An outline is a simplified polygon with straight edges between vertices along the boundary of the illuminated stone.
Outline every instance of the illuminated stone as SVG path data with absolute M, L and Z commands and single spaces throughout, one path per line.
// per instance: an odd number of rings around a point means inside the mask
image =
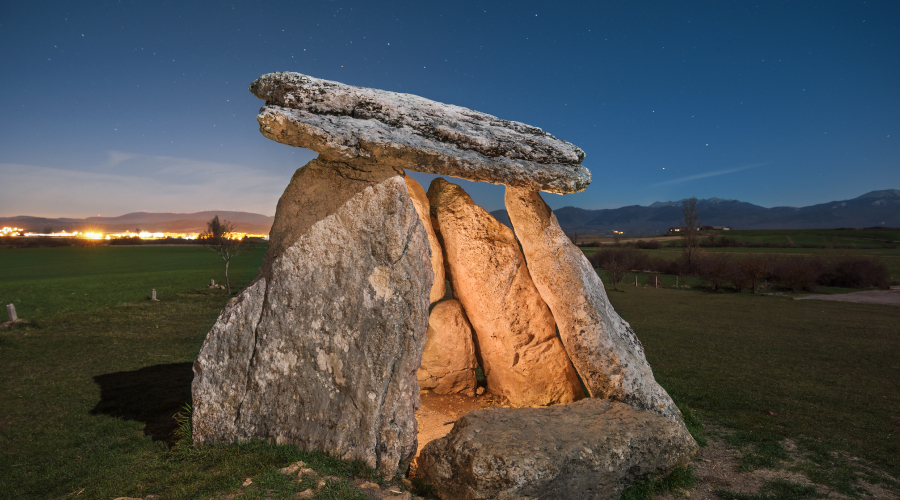
M 477 347 L 489 390 L 493 394 L 502 395 L 515 405 L 546 405 L 572 402 L 584 396 L 576 374 L 557 336 L 553 317 L 531 280 L 525 261 L 512 231 L 474 203 L 459 186 L 438 178 L 432 182 L 428 192 L 433 214 L 437 220 L 449 266 L 454 296 L 461 302 L 476 334 Z
M 638 408 L 657 412 L 682 425 L 681 413 L 668 394 L 656 381 L 641 344 L 629 324 L 618 315 L 608 300 L 603 283 L 581 250 L 573 244 L 560 227 L 555 216 L 537 191 L 507 187 L 505 196 L 506 208 L 523 250 L 532 279 L 552 312 L 559 329 L 560 337 L 572 362 L 591 396 L 597 398 L 608 398 L 630 404 Z

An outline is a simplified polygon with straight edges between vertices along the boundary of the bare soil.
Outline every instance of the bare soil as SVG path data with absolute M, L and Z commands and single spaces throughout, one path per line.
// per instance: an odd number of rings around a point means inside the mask
M 655 498 L 662 500 L 672 500 L 687 498 L 694 500 L 722 500 L 715 494 L 715 490 L 724 490 L 741 493 L 758 493 L 761 487 L 767 482 L 779 479 L 806 486 L 814 486 L 824 498 L 838 500 L 850 500 L 848 496 L 822 485 L 813 483 L 802 473 L 788 470 L 792 463 L 785 463 L 785 469 L 759 469 L 751 471 L 741 471 L 742 452 L 721 440 L 710 438 L 707 446 L 700 448 L 694 458 L 692 465 L 695 474 L 700 479 L 695 487 L 680 494 L 666 493 Z M 871 494 L 861 497 L 867 499 L 883 499 L 896 500 L 900 498 L 897 494 L 878 485 L 873 485 L 865 482 L 858 485 Z M 795 461 L 800 458 L 794 453 L 798 448 L 792 440 L 785 440 L 782 444 Z

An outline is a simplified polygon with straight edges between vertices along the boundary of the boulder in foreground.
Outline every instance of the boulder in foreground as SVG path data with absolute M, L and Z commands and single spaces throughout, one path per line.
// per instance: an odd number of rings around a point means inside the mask
M 519 499 L 588 500 L 618 500 L 623 489 L 637 480 L 653 474 L 666 473 L 678 465 L 686 465 L 697 445 L 685 428 L 658 414 L 608 400 L 586 399 L 575 403 L 544 408 L 495 408 L 474 411 L 460 418 L 449 434 L 426 445 L 417 459 L 419 478 L 436 488 L 439 497 L 444 500 Z

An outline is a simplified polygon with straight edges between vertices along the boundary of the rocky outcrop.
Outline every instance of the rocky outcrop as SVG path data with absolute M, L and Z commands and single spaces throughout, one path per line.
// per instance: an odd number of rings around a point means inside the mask
M 429 317 L 426 342 L 421 365 L 417 373 L 420 389 L 431 389 L 438 394 L 459 393 L 474 397 L 477 384 L 475 373 L 476 363 L 472 328 L 459 301 L 450 299 L 440 302 L 434 306 Z
M 442 299 L 446 293 L 446 283 L 444 271 L 443 252 L 440 244 L 432 225 L 432 220 L 430 214 L 430 206 L 424 189 L 419 183 L 407 175 L 404 175 L 404 179 L 407 185 L 408 192 L 418 215 L 427 233 L 431 251 L 431 262 L 434 278 L 430 294 L 430 302 L 434 303 Z
M 537 191 L 508 187 L 505 196 L 507 211 L 526 258 L 527 265 L 535 285 L 552 312 L 558 326 L 561 339 L 570 358 L 591 396 L 597 398 L 609 398 L 630 404 L 638 408 L 655 411 L 681 424 L 681 413 L 665 390 L 656 382 L 642 346 L 629 324 L 616 313 L 609 301 L 601 280 L 581 250 L 573 244 L 560 228 L 555 216 Z
M 524 187 L 562 194 L 583 191 L 590 182 L 590 172 L 580 164 L 585 155 L 581 149 L 529 125 L 505 120 L 465 108 L 441 103 L 412 95 L 352 86 L 299 74 L 286 72 L 265 74 L 250 85 L 251 92 L 266 103 L 257 116 L 263 135 L 278 142 L 310 149 L 328 158 L 391 165 L 408 170 L 457 177 L 470 180 Z
M 379 166 L 315 160 L 296 172 L 279 203 L 263 267 L 256 281 L 229 302 L 206 339 L 194 366 L 192 423 L 195 443 L 228 442 L 259 438 L 325 451 L 345 459 L 360 459 L 389 476 L 406 468 L 416 450 L 416 424 L 414 413 L 420 398 L 415 374 L 424 348 L 432 275 L 428 237 L 414 207 L 401 172 Z
M 460 418 L 449 434 L 426 445 L 417 460 L 418 475 L 424 482 L 432 485 L 441 499 L 448 500 L 503 499 L 598 499 L 618 500 L 623 489 L 635 481 L 653 474 L 668 472 L 677 465 L 686 465 L 697 444 L 684 428 L 657 414 L 607 400 L 586 399 L 576 403 L 545 408 L 491 409 L 474 411 Z
M 454 296 L 460 300 L 476 333 L 478 351 L 489 389 L 492 393 L 505 396 L 515 405 L 545 405 L 572 402 L 584 396 L 576 375 L 558 338 L 552 315 L 532 282 L 522 254 L 511 230 L 500 223 L 478 205 L 458 186 L 437 177 L 429 188 L 428 197 L 442 237 L 446 259 L 449 265 Z

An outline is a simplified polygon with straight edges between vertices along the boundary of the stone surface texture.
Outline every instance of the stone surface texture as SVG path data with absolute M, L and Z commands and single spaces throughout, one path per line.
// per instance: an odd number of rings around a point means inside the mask
M 194 366 L 192 423 L 195 443 L 230 442 L 258 438 L 326 451 L 344 459 L 360 459 L 389 476 L 406 469 L 416 450 L 416 424 L 414 413 L 420 401 L 416 373 L 424 347 L 432 276 L 428 237 L 410 198 L 402 172 L 377 166 L 351 165 L 319 159 L 298 170 L 280 199 L 260 277 L 227 305 L 207 337 Z
M 327 158 L 385 164 L 413 171 L 453 176 L 470 180 L 517 186 L 562 194 L 583 191 L 590 182 L 590 172 L 580 164 L 585 155 L 581 149 L 529 125 L 502 119 L 462 107 L 440 103 L 417 96 L 349 85 L 315 78 L 297 73 L 280 72 L 263 75 L 251 84 L 250 91 L 266 103 L 257 116 L 263 135 L 275 141 L 312 150 Z
M 512 404 L 526 406 L 568 403 L 584 397 L 574 370 L 557 336 L 553 317 L 531 280 L 525 261 L 512 231 L 474 203 L 459 186 L 438 178 L 431 183 L 428 194 L 433 216 L 437 221 L 450 271 L 453 294 L 461 303 L 476 333 L 476 349 L 491 392 L 508 398 Z
M 430 214 L 430 207 L 425 190 L 418 182 L 407 175 L 404 177 L 410 197 L 417 213 L 427 233 L 431 251 L 431 262 L 434 278 L 430 294 L 430 302 L 434 303 L 443 298 L 446 292 L 446 283 L 444 270 L 443 253 L 440 243 L 433 228 L 432 221 Z
M 431 310 L 427 331 L 427 339 L 422 358 L 422 363 L 417 373 L 420 389 L 430 389 L 439 394 L 450 394 L 459 393 L 474 397 L 477 384 L 475 373 L 476 363 L 472 329 L 461 304 L 458 300 L 452 299 L 437 303 Z
M 561 229 L 555 216 L 537 191 L 507 187 L 505 197 L 506 208 L 525 255 L 529 271 L 538 290 L 552 312 L 558 326 L 561 339 L 572 362 L 592 397 L 609 398 L 629 404 L 641 409 L 652 410 L 681 423 L 681 413 L 665 390 L 656 382 L 640 342 L 628 323 L 619 316 L 610 303 L 601 280 L 581 250 L 573 244 Z
M 618 500 L 623 489 L 635 481 L 653 474 L 668 472 L 677 465 L 685 465 L 698 446 L 685 428 L 656 413 L 640 410 L 628 405 L 606 400 L 586 399 L 575 403 L 544 408 L 490 409 L 473 411 L 459 419 L 449 434 L 426 445 L 417 459 L 417 472 L 423 481 L 434 486 L 439 497 L 445 500 L 506 499 L 591 499 Z

